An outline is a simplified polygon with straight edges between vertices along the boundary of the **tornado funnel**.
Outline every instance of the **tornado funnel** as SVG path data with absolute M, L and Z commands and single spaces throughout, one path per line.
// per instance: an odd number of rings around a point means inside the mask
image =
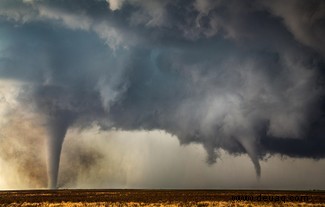
M 47 143 L 48 151 L 48 187 L 51 189 L 56 189 L 57 187 L 58 176 L 60 161 L 61 152 L 64 139 L 64 138 L 69 127 L 72 122 L 72 116 L 69 115 L 69 113 L 61 113 L 59 114 L 58 114 L 54 117 L 49 118 L 47 130 L 48 130 L 48 139 Z

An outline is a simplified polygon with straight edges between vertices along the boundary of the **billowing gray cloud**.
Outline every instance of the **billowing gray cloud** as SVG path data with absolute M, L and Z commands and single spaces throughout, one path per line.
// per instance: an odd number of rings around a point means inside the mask
M 325 8 L 325 3 L 321 1 L 311 1 L 307 2 L 303 1 L 291 0 L 288 4 L 284 4 L 280 1 L 265 1 L 263 2 L 271 11 L 273 15 L 280 17 L 290 32 L 294 35 L 295 39 L 306 45 L 311 47 L 319 51 L 324 55 L 325 53 L 324 49 L 325 45 L 324 38 L 322 38 L 325 34 L 325 24 L 324 20 L 325 16 L 324 12 Z
M 3 0 L 0 4 L 1 37 L 0 42 L 0 74 L 2 78 L 17 79 L 27 84 L 18 99 L 40 114 L 45 118 L 49 136 L 51 186 L 55 188 L 61 148 L 65 134 L 69 127 L 84 128 L 95 123 L 103 130 L 121 129 L 126 130 L 151 130 L 160 129 L 177 136 L 182 144 L 199 143 L 207 150 L 209 163 L 214 163 L 218 156 L 218 150 L 223 149 L 234 155 L 244 153 L 248 154 L 255 166 L 256 173 L 260 176 L 259 160 L 269 153 L 300 157 L 321 158 L 325 157 L 323 131 L 324 96 L 323 79 L 325 46 L 322 39 L 324 20 L 324 4 L 320 1 L 288 1 L 284 7 L 280 1 L 211 1 L 207 0 L 185 1 L 130 1 L 40 1 Z

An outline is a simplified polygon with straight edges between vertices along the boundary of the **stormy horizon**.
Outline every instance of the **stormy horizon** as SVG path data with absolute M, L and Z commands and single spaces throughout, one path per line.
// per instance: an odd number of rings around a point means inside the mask
M 325 2 L 318 0 L 305 1 L 301 0 L 260 0 L 91 0 L 0 0 L 0 189 L 57 188 L 172 188 L 217 189 L 324 189 L 325 146 Z

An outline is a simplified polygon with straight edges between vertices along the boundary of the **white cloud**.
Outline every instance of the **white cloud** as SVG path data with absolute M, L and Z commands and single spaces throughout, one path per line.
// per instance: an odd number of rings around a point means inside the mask
M 85 15 L 81 15 L 73 13 L 64 12 L 64 11 L 58 9 L 54 9 L 46 6 L 38 6 L 38 11 L 40 19 L 41 18 L 45 18 L 53 20 L 57 20 L 62 21 L 64 25 L 72 29 L 76 29 L 89 30 L 92 24 L 93 24 L 92 19 Z
M 72 12 L 59 8 L 53 7 L 47 4 L 40 2 L 38 2 L 33 4 L 29 4 L 23 7 L 15 4 L 11 6 L 5 5 L 2 9 L 0 6 L 0 16 L 4 16 L 9 19 L 22 23 L 31 22 L 35 21 L 35 22 L 47 20 L 60 22 L 62 25 L 71 29 L 92 30 L 96 32 L 100 38 L 104 40 L 108 46 L 115 50 L 119 47 L 125 47 L 127 39 L 129 43 L 135 39 L 131 37 L 125 39 L 125 35 L 120 32 L 118 28 L 114 26 L 107 20 L 96 20 L 92 17 L 87 15 L 82 11 L 76 9 L 76 12 Z M 0 4 L 1 7 L 1 1 Z
M 109 4 L 110 9 L 113 11 L 121 9 L 122 6 L 124 2 L 124 0 L 106 0 Z
M 11 111 L 16 110 L 19 104 L 16 99 L 19 93 L 19 90 L 22 84 L 16 81 L 6 80 L 0 80 L 0 118 L 1 116 L 0 123 L 0 127 L 3 123 L 4 125 L 7 121 L 8 115 Z

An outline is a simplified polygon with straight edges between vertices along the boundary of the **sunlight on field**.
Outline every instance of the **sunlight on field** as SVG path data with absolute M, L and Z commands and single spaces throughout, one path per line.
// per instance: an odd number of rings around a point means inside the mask
M 279 203 L 247 202 L 239 201 L 241 202 L 228 201 L 230 202 L 224 201 L 215 202 L 211 201 L 204 201 L 200 202 L 168 202 L 150 203 L 128 202 L 85 202 L 72 202 L 50 203 L 46 202 L 38 203 L 26 203 L 21 204 L 15 203 L 5 206 L 15 207 L 22 206 L 29 206 L 33 207 L 33 206 L 56 207 L 62 206 L 71 207 L 108 207 L 106 206 L 115 207 L 121 207 L 125 206 L 138 207 L 148 206 L 149 207 L 164 207 L 162 206 L 171 207 L 175 207 L 179 206 L 188 207 L 192 206 L 205 207 L 210 207 L 214 206 L 227 207 L 237 206 L 244 207 L 251 207 L 255 206 L 270 207 L 276 206 L 280 207 L 303 206 L 313 206 L 317 207 L 323 206 L 322 204 L 310 203 L 291 203 L 293 202 Z M 5 205 L 0 205 L 1 207 Z
M 153 207 L 158 206 L 160 207 L 165 206 L 169 207 L 184 206 L 182 207 L 193 206 L 205 207 L 214 206 L 219 206 L 223 207 L 236 206 L 246 207 L 261 206 L 269 207 L 274 206 L 282 207 L 297 206 L 324 206 L 324 196 L 323 192 L 310 191 L 306 192 L 280 191 L 234 191 L 198 190 L 127 190 L 123 189 L 117 190 L 67 190 L 52 190 L 0 191 L 0 207 L 11 206 L 11 207 L 26 206 L 37 207 L 35 206 L 56 207 L 62 206 L 73 207 L 111 206 L 116 207 L 128 206 L 137 207 L 148 206 Z M 276 197 L 281 198 L 281 200 L 275 200 Z

